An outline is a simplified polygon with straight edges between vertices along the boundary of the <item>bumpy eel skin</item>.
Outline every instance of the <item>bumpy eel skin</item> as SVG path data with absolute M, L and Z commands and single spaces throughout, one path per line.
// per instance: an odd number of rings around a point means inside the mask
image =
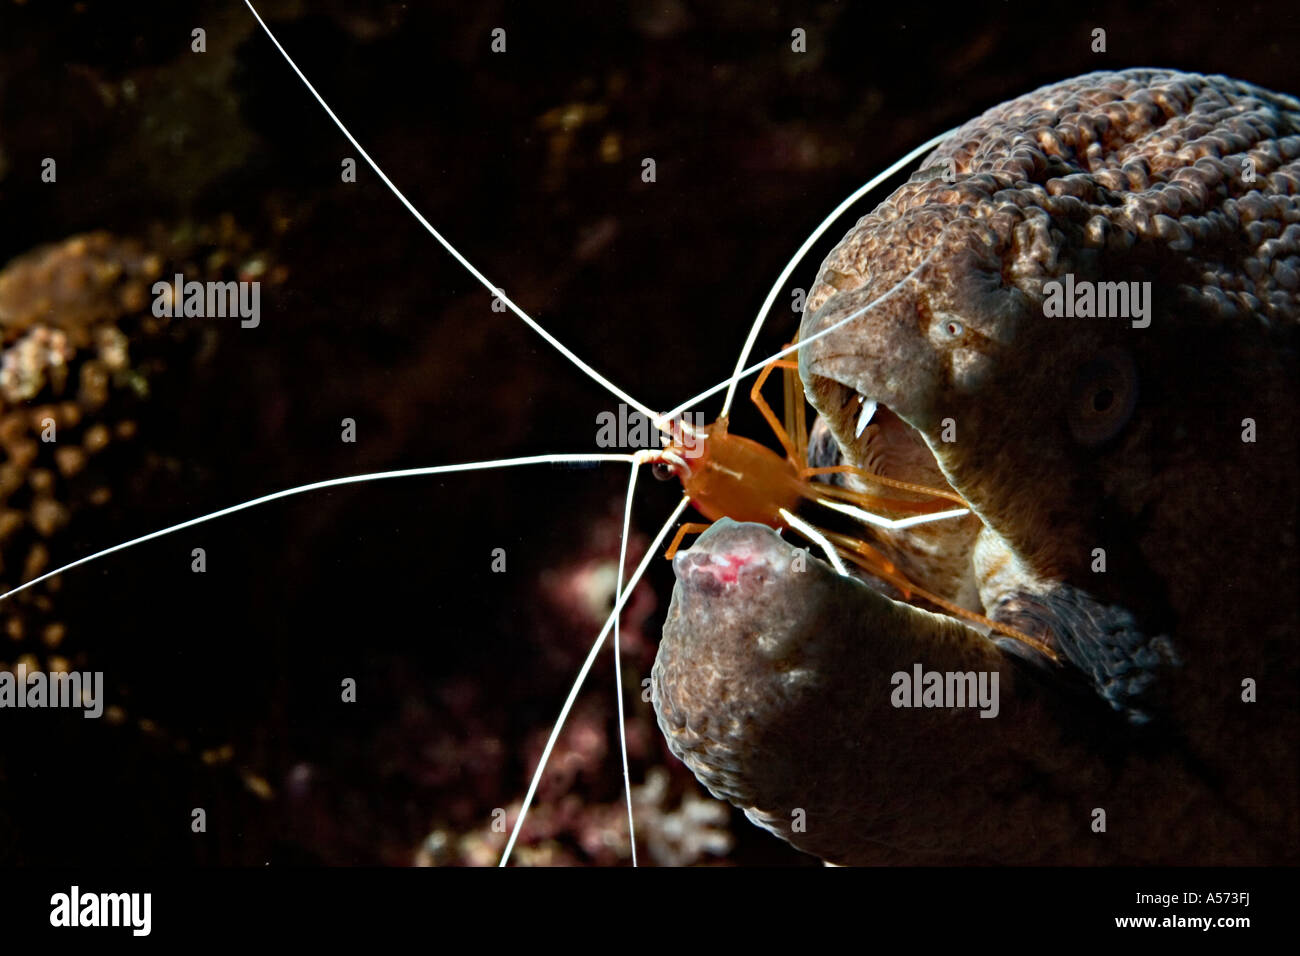
M 793 845 L 835 863 L 1263 863 L 1298 859 L 1297 782 L 1297 350 L 1300 321 L 1300 102 L 1224 77 L 1140 70 L 1079 76 L 995 108 L 954 133 L 893 196 L 857 224 L 823 264 L 803 317 L 803 339 L 866 307 L 864 313 L 801 352 L 803 382 L 839 457 L 869 471 L 952 485 L 974 509 L 969 520 L 876 539 L 918 583 L 1042 638 L 1060 661 L 898 600 L 882 584 L 839 577 L 816 560 L 799 572 L 792 546 L 765 527 L 721 521 L 675 560 L 678 579 L 653 675 L 654 703 L 668 743 L 708 788 Z M 992 720 L 972 708 L 894 706 L 892 674 L 928 671 L 997 674 L 1000 708 Z M 1150 282 L 1149 325 L 1143 319 L 1047 317 L 1045 298 L 1069 274 L 1075 282 Z M 858 436 L 859 398 L 878 401 L 877 419 Z

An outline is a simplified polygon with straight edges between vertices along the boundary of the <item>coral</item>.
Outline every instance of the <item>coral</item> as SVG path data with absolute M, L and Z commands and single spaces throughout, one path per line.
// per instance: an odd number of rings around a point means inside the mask
M 48 569 L 55 540 L 78 512 L 103 506 L 112 498 L 111 486 L 89 466 L 117 442 L 130 442 L 138 427 L 133 414 L 143 387 L 142 371 L 132 365 L 126 335 L 117 325 L 125 316 L 145 309 L 148 283 L 161 272 L 162 260 L 139 243 L 100 232 L 38 249 L 11 262 L 0 274 L 0 323 L 3 327 L 3 353 L 0 358 L 0 587 L 7 589 Z M 49 592 L 53 587 L 20 595 L 5 611 L 5 628 L 11 641 L 21 641 L 31 629 L 38 631 L 45 648 L 61 644 L 65 628 L 49 616 Z M 141 342 L 163 334 L 163 326 L 149 317 L 134 330 Z
M 685 866 L 727 856 L 735 842 L 728 830 L 729 812 L 723 804 L 691 789 L 681 792 L 667 766 L 651 767 L 645 783 L 631 787 L 640 862 L 663 866 Z M 547 866 L 588 864 L 613 865 L 631 862 L 626 802 L 584 803 L 580 797 L 571 794 L 531 810 L 512 860 L 519 866 Z M 432 830 L 414 856 L 417 866 L 496 865 L 521 806 L 515 801 L 500 818 L 500 822 L 459 834 L 445 827 Z

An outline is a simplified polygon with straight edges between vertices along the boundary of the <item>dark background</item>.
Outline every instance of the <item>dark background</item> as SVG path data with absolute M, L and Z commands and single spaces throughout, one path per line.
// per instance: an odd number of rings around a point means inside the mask
M 725 378 L 768 286 L 817 221 L 858 185 L 920 142 L 1006 99 L 1092 69 L 1155 66 L 1229 75 L 1292 94 L 1300 92 L 1300 23 L 1292 4 L 913 4 L 666 2 L 572 4 L 268 2 L 258 7 L 319 91 L 419 209 L 522 307 L 634 396 L 663 409 Z M 626 470 L 541 468 L 360 486 L 268 506 L 70 572 L 56 598 L 78 661 L 106 672 L 110 695 L 129 715 L 119 727 L 69 714 L 0 714 L 0 863 L 409 863 L 430 831 L 467 834 L 524 792 L 534 753 L 597 626 L 565 600 L 565 589 L 594 561 L 614 556 Z M 245 244 L 282 270 L 263 290 L 260 329 L 223 328 L 214 347 L 156 391 L 139 442 L 149 478 L 123 465 L 112 507 L 70 529 L 55 553 L 64 560 L 221 506 L 295 484 L 365 471 L 594 448 L 595 415 L 615 404 L 510 315 L 491 312 L 489 296 L 428 237 L 362 163 L 356 185 L 340 183 L 340 159 L 355 154 L 239 3 L 0 3 L 0 261 L 92 228 L 141 238 L 233 220 Z M 695 785 L 665 752 L 636 688 L 648 671 L 673 576 L 659 561 L 630 618 L 628 686 L 637 780 L 653 765 L 672 766 L 671 801 Z M 573 766 L 574 817 L 600 817 L 619 800 L 609 660 L 603 658 L 580 722 L 604 741 Z M 736 862 L 812 862 L 732 815 Z M 647 482 L 634 511 L 642 546 L 676 502 L 675 489 Z M 578 823 L 557 837 L 553 862 L 614 862 L 580 843 Z M 764 355 L 787 341 L 798 322 L 783 295 L 759 345 Z M 806 289 L 822 256 L 852 224 L 846 219 L 793 276 Z M 740 410 L 733 431 L 764 437 L 756 415 Z M 58 157 L 59 183 L 39 183 L 40 158 Z M 338 703 L 340 679 L 359 680 L 358 704 Z M 190 573 L 190 548 L 206 547 L 210 571 Z M 208 809 L 208 833 L 189 832 L 193 806 Z M 358 443 L 339 442 L 342 417 L 358 421 Z M 257 798 L 240 775 L 265 779 L 274 796 Z M 507 549 L 508 574 L 489 572 L 494 547 Z M 507 53 L 489 53 L 490 31 L 507 29 Z M 207 54 L 189 52 L 193 27 L 207 30 Z M 1107 30 L 1107 54 L 1090 52 L 1092 28 Z M 793 28 L 807 30 L 808 53 L 790 52 Z M 657 160 L 657 183 L 641 182 L 641 158 Z M 233 756 L 208 764 L 200 753 L 227 744 Z

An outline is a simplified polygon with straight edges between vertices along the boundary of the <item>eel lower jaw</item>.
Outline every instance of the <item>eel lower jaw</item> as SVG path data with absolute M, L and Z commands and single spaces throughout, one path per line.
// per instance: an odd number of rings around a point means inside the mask
M 900 790 L 877 795 L 883 800 L 919 793 L 934 774 L 929 762 L 899 740 L 934 739 L 943 775 L 958 774 L 971 755 L 953 721 L 973 722 L 999 739 L 1020 724 L 1018 694 L 1005 655 L 991 641 L 959 621 L 893 600 L 855 579 L 839 575 L 765 525 L 722 518 L 673 559 L 677 580 L 651 677 L 652 702 L 668 746 L 713 794 L 742 808 L 750 819 L 808 852 L 838 862 L 866 862 L 845 846 L 860 839 L 883 840 L 899 810 L 867 798 L 877 774 L 909 780 Z M 1002 712 L 1011 720 L 985 722 L 976 710 L 900 710 L 892 695 L 898 673 L 912 673 L 918 665 L 929 671 L 999 675 Z M 792 811 L 807 807 L 808 833 L 791 828 Z M 923 807 L 921 818 L 940 819 Z M 958 784 L 940 786 L 945 794 Z M 818 781 L 811 796 L 808 781 Z
M 679 582 L 705 602 L 720 600 L 719 607 L 741 595 L 750 595 L 747 606 L 754 607 L 754 597 L 767 594 L 791 579 L 793 573 L 803 570 L 804 555 L 770 529 L 739 523 L 724 518 L 716 522 L 694 542 L 689 550 L 679 551 L 673 560 L 674 572 Z M 751 629 L 756 641 L 755 650 L 760 657 L 769 661 L 778 661 L 797 651 L 797 646 L 788 637 L 798 628 L 781 626 Z M 706 615 L 709 606 L 703 605 Z
M 903 656 L 924 652 L 932 641 L 954 639 L 950 623 L 961 625 L 965 640 L 973 644 L 989 644 L 988 637 L 961 619 L 920 608 L 864 587 L 860 581 L 840 579 L 823 561 L 785 540 L 769 527 L 722 518 L 697 538 L 689 550 L 681 551 L 673 558 L 674 572 L 682 589 L 680 596 L 696 617 L 697 627 L 704 632 L 726 629 L 743 633 L 751 640 L 747 654 L 782 673 L 785 681 L 795 680 L 801 672 L 800 659 L 819 640 L 820 627 L 808 625 L 804 601 L 789 599 L 814 579 L 838 579 L 851 589 L 861 589 L 888 619 L 891 641 L 907 651 Z

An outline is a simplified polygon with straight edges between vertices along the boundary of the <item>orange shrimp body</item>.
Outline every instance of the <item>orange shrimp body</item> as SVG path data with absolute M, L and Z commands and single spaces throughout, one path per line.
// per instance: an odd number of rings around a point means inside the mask
M 696 436 L 697 443 L 692 450 L 675 441 L 666 450 L 675 453 L 684 464 L 676 468 L 676 474 L 696 509 L 711 521 L 726 517 L 743 522 L 757 522 L 779 529 L 786 525 L 780 510 L 794 511 L 808 494 L 807 482 L 801 478 L 793 464 L 759 442 L 727 433 L 727 420 L 718 420 L 708 432 Z

